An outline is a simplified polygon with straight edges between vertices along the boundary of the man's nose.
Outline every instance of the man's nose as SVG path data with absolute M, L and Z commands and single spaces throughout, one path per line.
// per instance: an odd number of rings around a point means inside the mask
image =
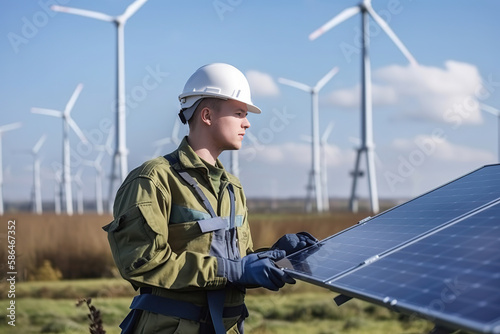
M 242 127 L 246 129 L 250 127 L 251 125 L 247 118 L 245 116 L 243 123 L 242 122 Z

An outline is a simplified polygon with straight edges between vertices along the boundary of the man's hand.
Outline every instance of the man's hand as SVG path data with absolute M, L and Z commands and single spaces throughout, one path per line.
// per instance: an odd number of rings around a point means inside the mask
M 316 238 L 307 232 L 300 232 L 296 234 L 287 234 L 280 238 L 271 248 L 273 250 L 284 250 L 287 256 L 306 247 L 316 244 L 318 241 Z
M 280 260 L 286 256 L 285 252 L 281 250 L 273 250 L 264 252 L 250 254 L 244 257 L 240 260 L 233 260 L 218 258 L 218 274 L 228 278 L 229 281 L 237 285 L 248 287 L 253 287 L 258 286 L 266 288 L 270 290 L 277 291 L 287 283 L 292 284 L 296 281 L 275 265 L 272 261 Z

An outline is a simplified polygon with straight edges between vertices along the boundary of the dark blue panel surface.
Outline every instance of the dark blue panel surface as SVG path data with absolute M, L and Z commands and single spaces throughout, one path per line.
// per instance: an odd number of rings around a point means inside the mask
M 309 247 L 278 262 L 291 275 L 352 297 L 356 297 L 420 316 L 452 328 L 460 328 L 487 333 L 500 333 L 500 165 L 488 165 L 443 186 L 322 241 L 316 246 Z
M 487 332 L 500 329 L 500 204 L 496 204 L 448 226 L 399 250 L 385 256 L 369 265 L 356 270 L 343 277 L 327 283 L 340 291 L 350 291 L 355 294 L 368 295 L 382 303 L 388 303 L 394 306 L 400 306 L 419 313 L 432 320 L 438 318 L 463 325 L 464 327 Z
M 426 233 L 500 197 L 500 165 L 486 166 L 404 204 L 387 211 L 373 218 L 367 222 L 333 236 L 321 242 L 319 248 L 312 248 L 291 256 L 278 264 L 302 276 L 311 277 L 315 280 L 326 281 L 358 266 L 365 261 L 407 242 L 412 239 Z

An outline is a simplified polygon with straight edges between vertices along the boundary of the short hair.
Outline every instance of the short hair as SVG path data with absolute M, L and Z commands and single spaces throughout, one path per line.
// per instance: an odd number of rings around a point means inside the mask
M 191 125 L 193 121 L 196 117 L 199 112 L 204 108 L 207 107 L 211 109 L 216 111 L 220 110 L 220 106 L 223 101 L 225 101 L 225 100 L 217 98 L 203 98 L 197 107 L 192 117 L 188 120 L 188 124 Z

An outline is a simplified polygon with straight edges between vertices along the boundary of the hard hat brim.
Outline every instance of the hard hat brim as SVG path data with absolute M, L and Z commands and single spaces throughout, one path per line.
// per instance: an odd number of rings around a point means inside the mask
M 248 111 L 256 114 L 260 114 L 261 112 L 261 110 L 257 107 L 253 105 L 249 104 L 247 104 Z
M 193 105 L 201 99 L 206 98 L 217 98 L 225 100 L 229 99 L 241 102 L 246 104 L 248 111 L 257 114 L 261 113 L 261 109 L 254 105 L 238 99 L 230 98 L 224 95 L 215 93 L 205 92 L 204 93 L 192 94 L 183 94 L 179 95 L 179 100 L 181 101 L 184 99 L 185 102 L 180 104 L 183 106 L 183 109 L 187 109 Z

